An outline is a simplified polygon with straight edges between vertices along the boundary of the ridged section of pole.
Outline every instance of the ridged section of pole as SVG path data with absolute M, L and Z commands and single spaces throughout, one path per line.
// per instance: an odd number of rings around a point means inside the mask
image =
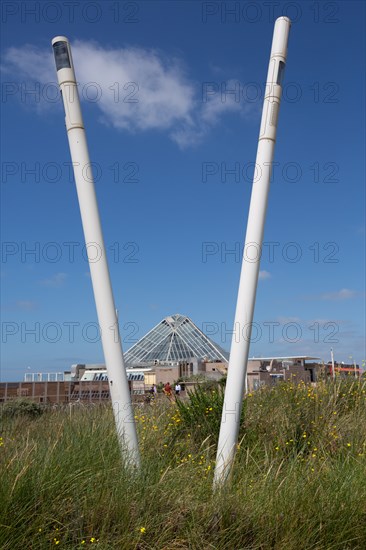
M 287 54 L 288 39 L 291 22 L 287 17 L 279 17 L 275 23 L 260 130 L 257 153 L 255 175 L 252 190 L 242 265 L 234 324 L 234 335 L 239 330 L 240 338 L 232 338 L 228 371 L 219 438 L 214 479 L 214 488 L 222 487 L 231 471 L 236 451 L 245 384 L 256 293 L 267 204 L 277 127 L 279 108 L 282 90 L 282 81 Z
M 133 467 L 138 467 L 140 462 L 136 429 L 128 382 L 120 339 L 117 319 L 98 207 L 82 116 L 70 46 L 67 38 L 60 36 L 52 39 L 59 85 L 61 90 L 65 112 L 65 119 L 70 150 L 84 233 L 101 337 L 118 437 L 125 463 Z

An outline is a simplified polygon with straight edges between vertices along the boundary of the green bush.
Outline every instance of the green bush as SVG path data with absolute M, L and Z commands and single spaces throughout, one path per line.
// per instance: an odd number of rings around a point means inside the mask
M 216 382 L 205 382 L 194 387 L 194 389 L 187 392 L 190 400 L 184 401 L 177 398 L 176 402 L 181 422 L 177 423 L 174 435 L 176 437 L 188 432 L 192 434 L 196 441 L 202 441 L 209 436 L 212 443 L 217 443 L 221 419 L 224 396 L 224 388 Z M 242 411 L 241 425 L 243 425 L 244 415 L 244 405 Z
M 1 413 L 3 417 L 10 417 L 25 416 L 31 418 L 36 418 L 42 415 L 44 411 L 44 407 L 37 403 L 24 399 L 21 399 L 8 402 L 2 406 Z

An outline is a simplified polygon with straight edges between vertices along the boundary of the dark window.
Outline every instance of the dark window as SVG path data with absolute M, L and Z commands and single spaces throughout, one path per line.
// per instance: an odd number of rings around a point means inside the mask
M 63 68 L 71 68 L 71 66 L 69 54 L 67 46 L 67 42 L 61 41 L 54 43 L 53 47 L 57 71 Z
M 281 61 L 280 60 L 278 71 L 276 83 L 282 87 L 284 75 L 285 63 Z

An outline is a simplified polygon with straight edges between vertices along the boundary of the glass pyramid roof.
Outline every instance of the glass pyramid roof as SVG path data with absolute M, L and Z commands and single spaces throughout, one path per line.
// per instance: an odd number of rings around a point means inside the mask
M 204 334 L 189 318 L 179 314 L 175 314 L 164 319 L 127 351 L 124 355 L 127 366 L 130 366 L 143 363 L 152 363 L 156 361 L 165 362 L 175 362 L 182 361 L 192 358 L 227 362 L 229 354 Z

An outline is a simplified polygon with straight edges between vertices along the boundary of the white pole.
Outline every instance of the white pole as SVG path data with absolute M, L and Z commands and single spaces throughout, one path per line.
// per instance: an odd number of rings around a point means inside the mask
M 331 354 L 332 370 L 332 375 L 334 381 L 335 378 L 335 370 L 334 359 L 333 348 L 331 348 Z
M 140 462 L 136 429 L 127 376 L 123 356 L 119 333 L 118 323 L 110 279 L 95 190 L 81 110 L 70 46 L 67 37 L 59 36 L 51 40 L 55 57 L 58 80 L 62 95 L 66 115 L 65 120 L 80 209 L 99 324 L 109 383 L 110 391 L 118 437 L 123 457 L 128 464 L 138 467 Z
M 235 455 L 247 369 L 247 365 L 258 277 L 267 203 L 276 135 L 279 108 L 282 90 L 282 80 L 287 54 L 288 37 L 291 23 L 287 17 L 279 17 L 275 23 L 267 80 L 257 152 L 256 167 L 251 197 L 243 259 L 237 302 L 227 379 L 218 446 L 214 479 L 214 486 L 218 487 L 225 482 L 231 470 Z M 235 339 L 235 330 L 238 326 L 240 330 L 240 337 Z

